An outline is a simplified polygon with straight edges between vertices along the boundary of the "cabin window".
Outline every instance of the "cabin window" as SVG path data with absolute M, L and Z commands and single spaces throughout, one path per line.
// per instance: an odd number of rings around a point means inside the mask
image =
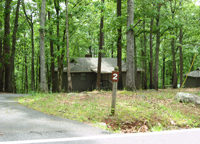
M 86 73 L 81 73 L 81 80 L 86 80 Z

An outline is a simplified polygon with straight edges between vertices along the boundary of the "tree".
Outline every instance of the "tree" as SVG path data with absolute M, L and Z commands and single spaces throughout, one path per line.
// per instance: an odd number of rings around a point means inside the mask
M 182 28 L 180 28 L 179 34 L 180 32 L 179 37 L 179 41 L 180 45 L 179 48 L 180 62 L 180 86 L 182 86 L 183 80 L 183 56 L 182 47 L 182 43 L 183 35 Z
M 46 79 L 45 61 L 45 14 L 46 0 L 42 0 L 41 12 L 40 19 L 40 81 L 41 79 L 40 84 L 40 88 L 41 92 L 48 92 L 48 89 Z
M 143 52 L 144 56 L 143 61 L 144 59 L 144 73 L 143 77 L 144 75 L 143 79 L 144 85 L 144 89 L 147 89 L 147 78 L 146 74 L 147 68 L 147 64 L 146 60 L 147 62 L 146 57 L 146 48 L 147 50 L 146 41 L 147 43 L 145 28 L 145 17 L 143 21 L 143 25 L 144 35 L 143 34 L 144 43 L 143 41 L 144 48 Z
M 0 35 L 0 92 L 3 92 L 3 37 L 4 36 Z M 0 31 L 3 31 L 2 26 L 3 28 L 3 22 L 2 21 L 4 20 L 0 19 Z M 3 11 L 3 8 L 2 1 L 0 1 L 1 2 L 0 5 L 0 11 Z M 2 15 L 1 16 L 2 18 Z
M 9 78 L 10 76 L 9 81 L 10 79 L 9 83 L 10 81 L 9 87 L 9 91 L 16 92 L 15 88 L 15 84 L 14 69 L 14 62 L 16 47 L 16 36 L 18 29 L 18 22 L 19 14 L 20 4 L 20 0 L 18 0 L 17 4 L 16 13 L 14 26 L 12 38 L 12 49 L 10 61 L 10 74 Z
M 122 31 L 121 16 L 121 0 L 117 0 L 117 17 L 119 18 L 120 22 L 117 30 L 118 34 L 117 39 L 117 65 L 119 69 L 119 78 L 118 87 L 119 89 L 123 89 L 122 78 L 122 41 L 121 43 L 122 37 Z
M 127 58 L 126 63 L 127 61 L 126 76 L 126 86 L 127 90 L 136 90 L 135 79 L 135 73 L 134 56 L 134 32 L 132 26 L 133 28 L 134 18 L 134 0 L 128 0 L 127 5 L 127 15 L 128 13 L 127 22 Z
M 180 86 L 182 86 L 183 80 L 183 58 L 182 47 L 183 41 L 182 43 L 183 36 L 183 32 L 182 27 L 181 25 L 179 32 L 179 44 L 180 44 L 179 48 L 180 62 Z M 179 6 L 181 6 L 181 0 L 179 3 Z
M 158 4 L 156 5 L 157 9 L 156 24 L 157 29 L 156 30 L 156 47 L 155 62 L 154 77 L 154 87 L 157 91 L 158 89 L 158 78 L 159 62 L 159 57 L 160 41 L 160 12 L 162 4 Z
M 56 19 L 57 34 L 57 44 L 58 58 L 57 57 L 58 61 L 58 83 L 57 87 L 58 86 L 57 90 L 59 91 L 57 92 L 61 92 L 62 88 L 62 84 L 63 72 L 63 61 L 64 55 L 63 51 L 62 53 L 63 49 L 60 49 L 60 0 L 54 0 L 54 4 L 56 12 L 56 16 L 57 20 Z
M 175 54 L 176 56 L 175 47 L 175 39 L 176 38 L 172 37 L 171 42 L 172 55 L 172 59 L 173 63 L 172 61 L 173 65 L 172 63 L 173 71 L 172 81 L 173 83 L 173 88 L 177 88 L 177 76 L 176 67 L 176 63 Z M 174 1 L 170 1 L 170 5 L 172 18 L 172 22 L 174 22 L 175 16 L 176 6 L 176 2 L 175 0 L 174 7 L 173 6 L 172 2 Z M 172 33 L 174 33 L 174 29 L 175 28 L 172 29 L 173 31 Z
M 9 86 L 10 82 L 10 20 L 11 4 L 12 0 L 6 0 L 5 4 L 4 19 L 4 36 L 3 49 L 3 53 L 4 57 L 3 61 L 5 72 L 5 91 L 7 92 L 11 92 L 10 85 Z
M 157 90 L 161 86 L 172 85 L 172 77 L 176 82 L 174 74 L 176 73 L 178 81 L 180 77 L 180 85 L 183 80 L 183 75 L 189 68 L 194 55 L 200 53 L 199 47 L 199 36 L 200 34 L 198 25 L 199 13 L 199 6 L 195 5 L 191 0 L 184 1 L 170 0 L 162 0 L 156 1 L 152 0 L 134 1 L 134 4 L 138 6 L 134 8 L 134 12 L 136 24 L 127 27 L 126 17 L 127 13 L 127 1 L 118 0 L 112 1 L 108 1 L 103 4 L 102 1 L 84 0 L 77 0 L 68 2 L 68 26 L 68 37 L 66 33 L 66 14 L 63 5 L 66 2 L 62 0 L 56 1 L 48 1 L 46 4 L 46 10 L 48 10 L 48 19 L 46 23 L 45 50 L 46 54 L 44 56 L 46 67 L 43 72 L 39 70 L 40 65 L 39 61 L 44 62 L 40 57 L 40 43 L 39 38 L 40 32 L 45 30 L 36 22 L 41 20 L 38 14 L 41 8 L 43 2 L 36 0 L 27 2 L 22 0 L 23 9 L 19 8 L 18 26 L 16 21 L 17 17 L 16 12 L 18 8 L 17 5 L 18 0 L 12 1 L 0 0 L 0 10 L 4 12 L 0 14 L 0 91 L 7 89 L 15 91 L 15 86 L 10 85 L 16 83 L 16 92 L 24 93 L 28 90 L 36 90 L 39 86 L 40 77 L 45 71 L 48 78 L 48 87 L 52 86 L 52 91 L 55 92 L 57 86 L 60 85 L 60 91 L 62 88 L 62 82 L 58 80 L 55 85 L 55 75 L 54 68 L 58 67 L 59 79 L 62 80 L 62 71 L 64 66 L 69 67 L 70 58 L 83 57 L 89 53 L 94 57 L 98 57 L 98 52 L 105 53 L 105 57 L 110 57 L 117 58 L 119 68 L 121 60 L 125 60 L 128 65 L 130 54 L 132 60 L 134 57 L 135 75 L 137 67 L 144 69 L 143 74 L 143 88 L 146 84 L 152 88 L 154 84 Z M 103 39 L 102 50 L 99 50 L 100 42 L 100 21 L 103 16 L 103 28 L 101 32 L 104 33 Z M 131 40 L 134 44 L 134 55 L 129 52 L 130 41 L 130 32 L 134 35 Z M 199 56 L 194 64 L 193 69 L 198 67 Z M 65 56 L 69 51 L 68 60 L 67 62 Z M 8 41 L 5 44 L 5 32 L 7 32 L 6 37 Z M 10 18 L 9 23 L 5 17 L 8 17 L 8 13 Z M 149 69 L 147 66 L 144 61 L 149 62 Z M 129 33 L 129 37 L 126 37 L 127 32 Z M 143 20 L 143 24 L 138 22 Z M 146 82 L 145 79 L 145 71 L 146 73 Z M 130 74 L 132 79 L 133 73 Z M 99 12 L 103 9 L 103 13 Z M 68 43 L 68 48 L 65 47 Z M 127 52 L 125 48 L 127 45 Z M 118 86 L 120 87 L 120 81 Z
M 155 19 L 151 18 L 150 27 L 150 61 L 149 65 L 150 69 L 149 67 L 150 71 L 150 87 L 149 85 L 150 89 L 153 89 L 153 24 L 154 20 Z
M 100 37 L 99 42 L 99 46 L 98 61 L 98 65 L 97 76 L 97 80 L 96 89 L 99 90 L 100 90 L 101 84 L 100 86 L 101 82 L 101 65 L 102 51 L 104 43 L 104 34 L 103 30 L 104 24 L 104 16 L 101 16 L 100 25 L 100 34 L 99 39 Z M 101 0 L 102 5 L 104 5 L 104 0 Z M 101 14 L 103 14 L 103 7 L 101 10 Z
M 56 88 L 55 77 L 54 67 L 55 69 L 54 58 L 55 60 L 54 56 L 55 58 L 54 51 L 54 43 L 52 39 L 53 35 L 53 30 L 52 23 L 50 23 L 49 28 L 50 42 L 50 48 L 51 62 L 50 70 L 51 72 L 51 80 L 52 88 L 52 92 L 56 92 Z M 48 19 L 50 22 L 51 18 L 51 13 L 52 12 L 48 11 Z
M 27 45 L 24 41 L 24 55 L 25 59 L 24 57 L 25 61 L 24 63 L 25 67 L 25 77 L 24 90 L 25 93 L 28 93 L 28 89 L 29 91 L 28 86 L 28 68 L 27 55 Z M 24 32 L 24 39 L 26 35 Z
M 66 42 L 67 56 L 67 73 L 68 87 L 68 91 L 72 91 L 73 89 L 72 85 L 72 81 L 70 71 L 70 64 L 69 49 L 69 31 L 68 22 L 69 24 L 68 15 L 68 0 L 66 0 Z
M 31 90 L 34 91 L 35 89 L 35 75 L 34 60 L 35 55 L 34 52 L 35 54 L 34 49 L 34 27 L 33 16 L 33 12 L 31 12 L 30 16 L 27 15 L 25 6 L 24 1 L 24 0 L 22 2 L 22 4 L 24 13 L 26 17 L 26 21 L 27 21 L 31 29 L 31 40 L 32 52 L 32 56 L 31 61 L 32 59 L 31 68 Z
M 163 67 L 162 72 L 163 79 L 162 80 L 162 87 L 164 90 L 165 86 L 165 73 L 166 69 L 165 71 L 166 67 L 165 65 L 166 61 L 166 51 L 165 44 L 164 42 L 163 53 L 163 59 L 162 57 L 163 62 L 163 66 L 161 67 Z

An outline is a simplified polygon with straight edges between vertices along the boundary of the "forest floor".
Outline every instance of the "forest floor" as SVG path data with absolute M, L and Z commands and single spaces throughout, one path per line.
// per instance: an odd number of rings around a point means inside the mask
M 82 122 L 108 130 L 112 132 L 125 133 L 147 132 L 154 131 L 195 128 L 200 127 L 200 107 L 190 103 L 181 103 L 175 100 L 174 98 L 176 94 L 180 90 L 176 89 L 161 89 L 157 91 L 153 90 L 139 90 L 135 92 L 125 91 L 118 91 L 117 94 L 116 107 L 115 116 L 110 116 L 111 109 L 112 91 L 97 91 L 77 93 L 65 93 L 43 94 L 33 94 L 35 95 L 19 98 L 18 99 L 19 103 L 28 107 L 48 114 L 70 119 Z M 181 92 L 185 92 L 200 95 L 200 88 L 194 88 L 190 89 L 182 89 Z

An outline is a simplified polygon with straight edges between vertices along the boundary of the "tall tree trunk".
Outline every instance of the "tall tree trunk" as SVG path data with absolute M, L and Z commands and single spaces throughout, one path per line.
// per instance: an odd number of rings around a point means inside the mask
M 150 68 L 149 67 L 150 70 L 150 89 L 153 89 L 153 24 L 154 20 L 155 19 L 151 18 L 150 31 L 150 66 L 149 64 Z
M 156 48 L 155 63 L 154 78 L 154 87 L 157 91 L 158 89 L 158 75 L 159 61 L 159 55 L 160 41 L 160 13 L 161 5 L 159 4 L 157 5 L 157 9 L 156 24 L 157 29 L 156 32 Z
M 26 33 L 24 33 L 24 40 L 23 44 L 24 50 L 23 48 L 24 52 L 24 72 L 22 72 L 26 74 L 24 75 L 25 79 L 23 92 L 25 93 L 28 93 L 28 69 L 27 56 L 28 54 L 27 49 L 27 45 L 25 41 L 26 37 Z
M 45 14 L 46 0 L 42 0 L 41 12 L 40 19 L 40 78 L 41 76 L 40 88 L 41 92 L 48 92 L 48 90 L 46 78 L 45 63 Z
M 40 52 L 38 52 L 37 57 L 37 62 L 36 60 L 37 65 L 36 70 L 36 89 L 38 92 L 39 88 L 40 87 L 38 87 L 40 83 Z
M 104 34 L 103 29 L 104 25 L 103 21 L 104 23 L 104 16 L 102 16 L 100 22 L 100 36 L 99 47 L 98 62 L 97 78 L 97 82 L 96 87 L 97 90 L 100 90 L 101 84 L 100 86 L 101 82 L 101 63 L 102 59 L 101 61 L 102 55 L 101 50 L 103 49 L 104 41 Z M 101 3 L 104 4 L 104 0 L 101 0 Z M 103 14 L 103 8 L 101 11 L 101 14 Z
M 180 86 L 182 86 L 183 80 L 183 60 L 182 47 L 182 40 L 183 36 L 182 32 L 182 28 L 180 28 L 180 31 L 179 42 L 181 46 L 179 46 L 179 51 L 180 55 L 179 53 L 180 57 Z
M 171 40 L 172 57 L 173 59 L 172 58 L 173 62 L 172 66 L 173 70 L 173 76 L 172 79 L 173 77 L 172 83 L 173 81 L 173 88 L 177 88 L 177 75 L 176 68 L 176 64 L 175 53 L 176 55 L 175 48 L 175 40 L 173 37 Z M 172 21 L 174 21 L 174 16 L 176 8 L 176 0 L 174 6 L 174 7 L 173 9 L 172 2 L 171 0 L 170 3 L 172 17 Z M 171 33 L 174 34 L 174 32 Z M 174 30 L 173 28 L 172 30 Z
M 48 63 L 46 64 L 46 69 L 47 69 L 47 85 L 49 90 L 51 89 L 51 79 L 50 79 L 50 70 L 49 69 L 51 69 L 49 68 L 49 64 Z M 48 58 L 47 58 L 48 59 Z M 48 60 L 47 61 L 48 61 Z
M 9 86 L 10 82 L 10 20 L 11 4 L 12 0 L 6 0 L 5 4 L 4 19 L 4 37 L 3 52 L 4 56 L 2 57 L 4 57 L 3 62 L 5 70 L 5 91 L 7 92 L 11 92 L 10 89 L 10 84 Z
M 34 61 L 34 56 L 35 58 L 34 49 L 34 29 L 33 24 L 32 22 L 31 29 L 31 37 L 32 51 L 31 66 L 31 90 L 34 91 L 35 91 L 35 76 Z
M 62 86 L 63 80 L 63 68 L 64 54 L 65 53 L 64 48 L 65 36 L 66 30 L 64 30 L 63 37 L 63 48 L 62 46 L 61 51 L 60 60 L 58 64 L 59 66 L 58 65 L 59 69 L 59 73 L 60 73 L 59 77 L 60 83 L 60 88 L 59 86 L 60 90 L 59 88 L 60 92 L 62 89 L 63 84 Z
M 143 41 L 142 36 L 140 36 L 140 40 L 141 54 L 141 58 L 142 56 L 141 61 L 141 66 L 144 70 L 144 45 Z M 141 79 L 142 83 L 142 90 L 144 87 L 144 71 L 142 74 L 142 81 Z
M 56 21 L 57 33 L 57 50 L 59 54 L 57 60 L 58 58 L 58 72 L 57 70 L 58 74 L 58 83 L 57 87 L 58 85 L 57 89 L 59 93 L 60 92 L 62 91 L 62 73 L 63 75 L 62 71 L 64 70 L 61 69 L 62 65 L 61 58 L 62 53 L 60 51 L 60 25 L 59 27 L 60 23 L 59 21 L 60 19 L 60 3 L 59 5 L 60 0 L 54 0 L 54 4 L 56 12 L 57 22 Z
M 66 49 L 67 53 L 67 72 L 68 86 L 68 91 L 72 91 L 73 90 L 72 83 L 71 75 L 70 68 L 70 64 L 69 49 L 69 30 L 68 23 L 69 25 L 68 14 L 68 0 L 66 0 L 66 47 L 67 51 Z
M 25 74 L 24 69 L 25 64 L 22 64 L 22 73 L 21 78 L 22 82 L 21 80 L 22 85 L 21 92 L 25 93 L 24 89 L 25 85 L 24 80 L 24 72 Z
M 177 79 L 176 66 L 175 53 L 176 53 L 175 50 L 175 42 L 174 38 L 172 38 L 171 43 L 172 52 L 173 62 L 173 66 L 172 64 L 173 68 L 173 76 L 172 79 L 173 77 L 172 83 L 173 81 L 173 88 L 177 88 Z
M 31 63 L 32 61 L 31 66 L 31 90 L 34 91 L 35 91 L 35 77 L 34 62 L 34 56 L 35 58 L 34 54 L 35 56 L 34 51 L 34 26 L 32 13 L 30 17 L 29 18 L 26 12 L 25 3 L 24 5 L 24 0 L 22 0 L 22 4 L 24 13 L 26 17 L 26 19 L 28 23 L 31 28 L 31 40 L 32 50 L 32 54 Z
M 3 38 L 0 34 L 0 92 L 3 92 Z M 2 21 L 0 21 L 0 31 L 2 31 L 2 27 L 3 27 Z M 3 7 L 1 4 L 0 6 L 0 11 L 4 10 L 3 9 Z
M 3 92 L 3 65 L 2 60 L 3 56 L 2 51 L 2 40 L 0 37 L 0 92 Z
M 25 93 L 28 93 L 28 66 L 27 59 L 27 55 L 25 53 Z
M 147 69 L 146 56 L 146 34 L 144 31 L 144 37 L 143 35 L 144 39 L 144 89 L 147 89 L 147 78 L 146 73 Z M 144 17 L 143 24 L 143 29 L 145 32 L 145 19 Z
M 136 84 L 137 71 L 137 48 L 136 41 L 136 37 L 134 35 L 134 61 L 135 65 L 134 63 L 135 67 L 135 82 Z M 137 88 L 137 87 L 136 86 L 136 88 Z
M 183 35 L 182 31 L 182 27 L 180 28 L 179 41 L 179 45 L 180 43 L 179 49 L 180 63 L 180 86 L 182 86 L 183 80 L 183 60 L 182 47 L 182 43 L 183 45 L 182 41 Z M 179 6 L 181 6 L 181 0 L 179 3 Z
M 93 47 L 89 46 L 89 53 L 92 57 L 92 48 Z
M 9 87 L 9 91 L 12 92 L 13 92 L 13 88 L 15 87 L 14 74 L 14 64 L 15 54 L 16 46 L 15 48 L 16 44 L 16 36 L 18 28 L 18 24 L 19 12 L 20 4 L 20 0 L 18 0 L 17 4 L 16 13 L 14 27 L 12 38 L 12 49 L 10 61 L 10 78 L 8 79 L 10 79 L 9 83 L 10 81 Z
M 117 30 L 118 32 L 117 47 L 117 65 L 119 69 L 119 78 L 118 87 L 119 89 L 123 89 L 122 76 L 122 45 L 121 47 L 122 43 L 121 45 L 122 33 L 122 28 L 121 19 L 120 21 L 120 25 L 119 25 Z M 117 0 L 117 17 L 119 17 L 120 19 L 121 15 L 121 0 Z
M 3 69 L 2 56 L 3 58 L 2 49 L 3 49 L 2 46 L 3 46 L 2 43 L 2 39 L 0 36 L 0 92 L 3 92 Z
M 13 93 L 17 93 L 16 80 L 16 74 L 14 74 L 13 77 L 13 82 L 14 80 L 13 87 Z
M 166 52 L 164 47 L 163 58 L 163 82 L 162 86 L 163 85 L 162 87 L 164 90 L 165 86 L 165 58 L 166 60 L 165 56 L 165 52 Z
M 134 32 L 132 27 L 134 23 L 134 0 L 128 0 L 127 5 L 127 12 L 128 16 L 127 19 L 127 30 L 128 28 L 127 35 L 127 58 L 126 62 L 127 60 L 126 77 L 126 86 L 127 90 L 136 90 L 135 79 L 135 71 L 134 54 Z
M 55 75 L 55 71 L 54 70 L 55 66 L 54 61 L 55 57 L 54 59 L 54 49 L 53 40 L 51 38 L 53 35 L 53 29 L 51 23 L 49 27 L 50 42 L 50 48 L 51 62 L 50 71 L 51 69 L 51 80 L 52 88 L 52 92 L 55 92 L 56 90 Z M 52 13 L 48 12 L 48 16 L 49 22 L 51 19 L 51 14 Z
M 58 56 L 58 91 L 61 92 L 62 90 L 63 73 L 63 60 L 64 56 L 63 49 L 64 48 L 60 49 L 60 45 L 59 41 L 60 43 L 60 37 L 59 39 L 60 35 L 60 25 L 59 27 L 60 23 L 59 21 L 60 19 L 60 7 L 59 0 L 55 1 L 57 0 L 54 0 L 55 10 L 56 8 L 57 22 L 57 39 L 58 37 L 57 49 L 60 54 Z
M 112 42 L 112 46 L 111 53 L 111 58 L 114 58 L 114 42 Z

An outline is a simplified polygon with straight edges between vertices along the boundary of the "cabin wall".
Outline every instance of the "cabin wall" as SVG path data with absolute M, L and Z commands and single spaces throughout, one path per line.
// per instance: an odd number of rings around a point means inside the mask
M 88 73 L 71 73 L 72 81 L 73 91 L 81 92 L 82 91 L 90 91 L 95 89 L 96 87 L 96 82 L 97 74 L 92 72 Z M 102 88 L 108 90 L 112 90 L 112 84 L 111 80 L 112 74 L 110 73 L 103 73 L 105 74 L 101 74 L 101 84 Z M 141 88 L 141 71 L 139 71 L 137 72 L 136 81 L 136 88 L 139 89 Z M 67 72 L 63 73 L 63 91 L 67 91 L 68 80 L 67 79 Z M 122 79 L 123 87 L 125 87 L 126 83 L 126 74 L 124 71 L 122 74 Z M 57 71 L 56 73 L 56 84 L 57 82 Z
M 192 77 L 188 77 L 185 83 L 185 87 L 187 88 L 191 88 L 200 87 L 200 78 Z
M 90 91 L 96 88 L 96 77 L 97 77 L 96 73 L 73 73 L 71 74 L 72 78 L 72 81 L 73 91 Z
M 97 77 L 96 73 L 71 73 L 72 83 L 73 91 L 77 91 L 78 92 L 90 90 L 90 91 L 94 89 L 95 89 L 96 85 L 96 75 Z M 64 92 L 66 92 L 68 88 L 67 85 L 68 87 L 67 73 L 63 73 L 63 78 L 62 85 L 63 83 L 62 87 Z M 58 79 L 57 78 L 57 71 L 56 73 L 56 80 L 55 80 L 57 84 Z M 56 90 L 57 92 L 57 87 Z

